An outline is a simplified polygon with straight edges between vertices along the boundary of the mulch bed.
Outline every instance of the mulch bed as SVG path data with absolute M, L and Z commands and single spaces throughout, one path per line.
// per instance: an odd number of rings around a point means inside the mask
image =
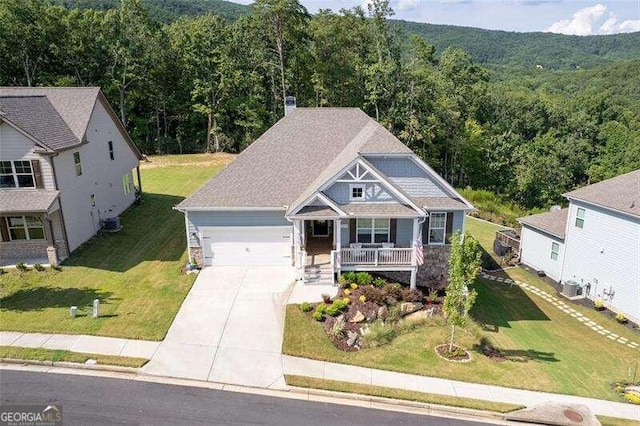
M 453 355 L 449 354 L 449 344 L 443 344 L 436 346 L 435 350 L 438 356 L 448 361 L 457 362 L 467 362 L 471 361 L 471 356 L 470 352 L 463 348 L 453 344 L 453 349 L 459 351 L 463 351 L 463 354 L 457 354 Z

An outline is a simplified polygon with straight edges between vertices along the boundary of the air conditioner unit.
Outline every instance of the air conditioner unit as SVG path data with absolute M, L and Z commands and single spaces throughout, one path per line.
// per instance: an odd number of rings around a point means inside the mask
M 577 294 L 579 286 L 577 282 L 572 280 L 569 280 L 564 282 L 562 292 L 563 295 L 570 298 L 578 296 L 577 295 Z

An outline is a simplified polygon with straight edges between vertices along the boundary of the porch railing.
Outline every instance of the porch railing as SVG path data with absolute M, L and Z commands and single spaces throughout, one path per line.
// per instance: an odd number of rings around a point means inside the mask
M 336 256 L 336 261 L 340 266 L 353 265 L 363 265 L 384 266 L 389 265 L 404 266 L 408 266 L 412 265 L 413 257 L 413 249 L 409 248 L 362 248 L 358 249 L 344 248 L 339 252 L 335 252 Z

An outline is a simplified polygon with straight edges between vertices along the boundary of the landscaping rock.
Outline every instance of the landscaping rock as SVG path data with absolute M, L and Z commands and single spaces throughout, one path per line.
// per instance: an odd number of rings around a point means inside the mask
M 432 316 L 433 312 L 433 310 L 420 310 L 407 315 L 406 315 L 404 319 L 409 323 L 417 323 L 425 321 Z
M 347 344 L 349 347 L 353 347 L 355 346 L 359 336 L 358 335 L 357 333 L 352 331 L 348 331 L 347 334 L 348 338 L 347 339 Z
M 403 302 L 400 306 L 400 310 L 401 316 L 404 316 L 410 314 L 419 310 L 423 308 L 423 304 L 419 302 Z
M 361 322 L 365 320 L 365 317 L 363 313 L 359 311 L 357 311 L 353 318 L 348 321 L 352 323 L 357 323 Z
M 387 318 L 388 314 L 388 309 L 387 307 L 383 305 L 378 310 L 377 314 L 378 318 L 379 318 L 384 321 Z

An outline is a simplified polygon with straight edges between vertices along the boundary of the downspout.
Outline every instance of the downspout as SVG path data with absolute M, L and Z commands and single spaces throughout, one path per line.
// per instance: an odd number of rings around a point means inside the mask
M 58 199 L 59 208 L 61 219 L 61 223 L 64 236 L 65 243 L 65 247 L 67 252 L 67 256 L 70 256 L 69 242 L 65 219 L 61 201 L 61 196 Z M 51 154 L 50 159 L 51 157 L 51 165 L 54 183 L 55 190 L 61 191 L 59 188 L 55 165 L 55 159 L 58 155 L 57 151 L 56 153 Z

